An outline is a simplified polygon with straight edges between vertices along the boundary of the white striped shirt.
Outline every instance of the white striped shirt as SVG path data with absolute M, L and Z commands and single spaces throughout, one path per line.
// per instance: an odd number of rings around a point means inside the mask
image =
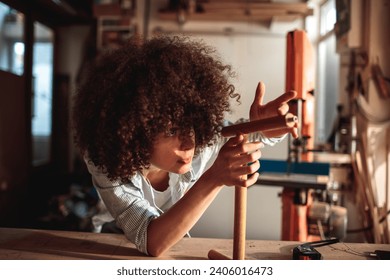
M 156 195 L 167 195 L 162 192 L 155 192 L 148 180 L 147 181 L 139 171 L 131 178 L 129 183 L 124 184 L 119 181 L 110 181 L 104 173 L 86 158 L 85 161 L 92 176 L 92 182 L 98 192 L 101 199 L 100 204 L 102 206 L 99 213 L 93 217 L 93 223 L 96 231 L 100 232 L 102 225 L 107 222 L 116 221 L 116 225 L 123 230 L 127 239 L 134 243 L 139 251 L 147 254 L 147 229 L 151 220 L 162 214 L 164 209 L 159 209 L 164 205 L 157 205 Z M 215 145 L 205 148 L 193 159 L 192 168 L 189 172 L 181 175 L 173 173 L 169 173 L 169 188 L 170 194 L 168 200 L 165 198 L 165 204 L 172 205 L 178 201 L 186 192 L 214 162 L 220 149 L 227 140 L 226 138 L 221 138 Z M 284 138 L 265 138 L 261 133 L 253 133 L 251 140 L 259 140 L 268 145 L 273 145 Z

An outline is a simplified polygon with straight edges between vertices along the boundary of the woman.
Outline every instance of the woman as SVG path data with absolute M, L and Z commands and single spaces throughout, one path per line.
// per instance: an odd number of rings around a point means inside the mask
M 230 65 L 224 65 L 215 55 L 214 50 L 202 43 L 179 37 L 157 37 L 146 41 L 134 37 L 125 47 L 102 55 L 89 70 L 75 97 L 73 115 L 75 138 L 91 174 L 93 183 L 101 198 L 101 211 L 92 221 L 99 232 L 113 222 L 141 252 L 154 256 L 161 255 L 183 237 L 191 229 L 224 186 L 238 186 L 247 187 L 255 183 L 258 178 L 259 160 L 263 143 L 271 145 L 280 141 L 287 132 L 296 136 L 296 129 L 287 129 L 264 133 L 257 133 L 250 136 L 239 135 L 229 139 L 223 138 L 220 134 L 226 112 L 230 111 L 230 98 L 239 102 L 240 96 L 229 81 L 233 76 Z M 259 83 L 250 112 L 250 119 L 255 120 L 288 112 L 287 102 L 296 96 L 294 92 L 286 93 L 263 106 L 264 85 Z

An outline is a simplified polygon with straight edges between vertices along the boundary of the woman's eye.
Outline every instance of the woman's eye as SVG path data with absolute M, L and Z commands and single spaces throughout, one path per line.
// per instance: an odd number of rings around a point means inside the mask
M 166 135 L 167 137 L 171 137 L 176 136 L 178 132 L 178 128 L 171 128 L 166 131 Z

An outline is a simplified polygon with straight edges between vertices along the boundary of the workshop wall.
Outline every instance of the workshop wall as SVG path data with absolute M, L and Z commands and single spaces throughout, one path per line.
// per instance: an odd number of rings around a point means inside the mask
M 158 10 L 165 5 L 166 1 L 155 1 L 152 6 L 148 35 L 151 36 L 157 32 L 171 34 L 183 34 L 197 38 L 214 47 L 225 62 L 231 64 L 237 75 L 237 79 L 233 83 L 242 96 L 241 105 L 234 104 L 232 114 L 225 117 L 229 120 L 235 121 L 241 118 L 248 118 L 249 108 L 253 100 L 256 87 L 259 81 L 263 81 L 267 87 L 264 102 L 274 99 L 285 91 L 286 51 L 286 32 L 304 27 L 304 21 L 301 19 L 289 22 L 273 22 L 270 26 L 253 23 L 231 22 L 207 22 L 189 21 L 180 26 L 175 22 L 161 21 L 158 17 Z M 248 190 L 247 223 L 247 239 L 260 239 L 279 240 L 281 231 L 281 202 L 279 194 L 283 188 L 255 185 Z M 224 188 L 190 232 L 193 237 L 233 238 L 234 207 L 234 188 Z M 273 147 L 267 147 L 263 149 L 263 158 L 272 159 L 287 159 L 287 140 Z

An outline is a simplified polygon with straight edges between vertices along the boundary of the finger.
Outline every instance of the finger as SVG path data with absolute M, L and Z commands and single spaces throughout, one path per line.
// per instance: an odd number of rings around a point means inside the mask
M 260 163 L 259 160 L 255 160 L 257 161 L 252 162 L 249 164 L 245 164 L 241 166 L 238 172 L 242 173 L 240 174 L 250 175 L 258 171 L 260 167 Z
M 287 103 L 283 103 L 282 105 L 281 103 L 281 107 L 280 105 L 278 109 L 278 114 L 282 116 L 288 113 L 289 111 L 289 105 Z
M 265 91 L 265 86 L 263 82 L 259 82 L 257 86 L 255 96 L 254 103 L 261 105 L 263 104 L 263 102 Z
M 279 137 L 286 134 L 291 133 L 291 135 L 295 138 L 299 137 L 298 136 L 298 131 L 296 127 L 289 127 L 287 128 L 283 128 L 266 131 L 263 131 L 263 135 L 269 138 L 278 137 Z
M 291 100 L 295 98 L 297 96 L 297 92 L 295 91 L 288 91 L 278 97 L 272 101 L 273 103 L 280 104 L 286 103 Z
M 261 142 L 245 142 L 247 143 L 243 143 L 241 148 L 243 148 L 237 152 L 240 154 L 247 155 L 249 155 L 254 152 L 259 150 L 264 147 L 264 144 Z
M 236 181 L 235 186 L 246 187 L 248 187 L 256 183 L 259 177 L 259 173 L 255 172 L 249 176 L 243 175 L 245 176 L 238 177 L 240 178 Z
M 293 137 L 294 139 L 295 137 L 295 139 L 299 137 L 298 130 L 298 128 L 296 127 L 291 128 L 292 131 L 290 132 Z
M 230 138 L 226 143 L 225 146 L 233 147 L 238 145 L 244 141 L 244 135 L 240 134 L 239 134 L 235 136 Z
M 248 187 L 256 183 L 257 183 L 257 181 L 259 177 L 259 173 L 257 172 L 254 173 L 249 176 L 248 177 L 245 183 L 246 183 L 245 187 Z
M 236 160 L 232 163 L 230 167 L 231 167 L 232 174 L 236 174 L 234 176 L 248 175 L 252 174 L 257 171 L 260 167 L 260 163 L 259 161 L 260 157 L 256 157 L 258 158 L 252 162 L 251 159 L 236 158 Z
M 241 161 L 240 164 L 244 166 L 248 166 L 252 165 L 257 162 L 261 158 L 262 152 L 261 154 L 261 150 L 257 150 L 250 153 L 245 154 L 241 156 L 240 161 Z
M 241 154 L 245 153 L 246 149 L 245 146 L 247 143 L 247 135 L 241 134 L 239 134 L 229 139 L 225 145 L 224 144 L 223 150 L 227 152 L 231 156 L 237 156 Z

